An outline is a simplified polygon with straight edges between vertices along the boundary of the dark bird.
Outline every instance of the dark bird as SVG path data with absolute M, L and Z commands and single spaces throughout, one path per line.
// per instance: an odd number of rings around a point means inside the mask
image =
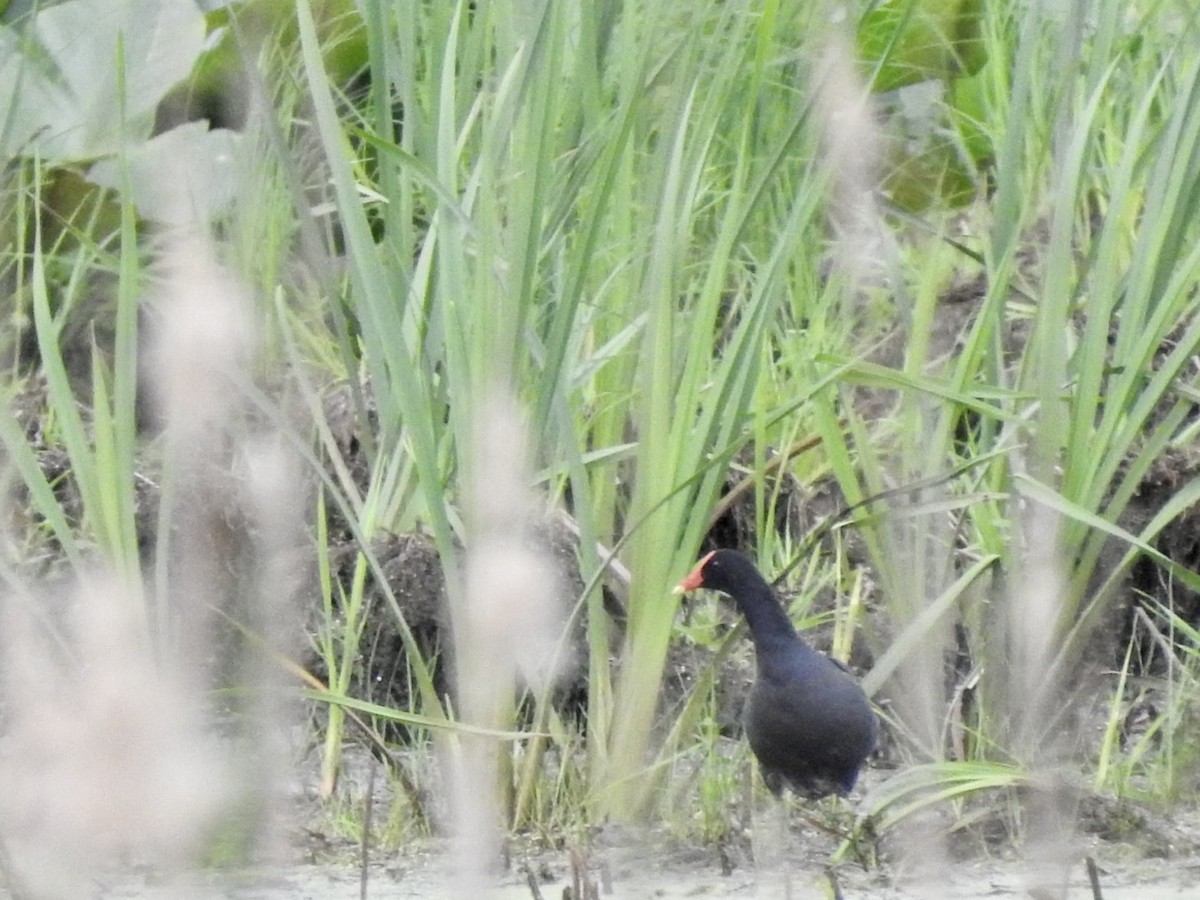
M 876 721 L 871 705 L 856 679 L 844 667 L 803 642 L 768 584 L 748 557 L 736 551 L 724 549 L 708 553 L 676 588 L 679 593 L 704 588 L 729 594 L 747 621 L 756 650 L 757 678 L 751 689 L 744 714 L 744 726 L 751 747 L 760 765 L 765 784 L 778 797 L 786 784 L 803 797 L 814 799 L 834 793 L 845 796 L 853 787 L 861 767 L 876 743 Z

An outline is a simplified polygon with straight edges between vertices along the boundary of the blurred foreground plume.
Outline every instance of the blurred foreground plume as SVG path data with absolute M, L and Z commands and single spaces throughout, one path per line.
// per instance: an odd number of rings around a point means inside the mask
M 180 229 L 163 237 L 153 292 L 144 302 L 149 333 L 141 374 L 154 389 L 156 424 L 163 428 L 161 471 L 138 474 L 158 482 L 157 558 L 142 557 L 147 584 L 119 581 L 97 559 L 93 570 L 72 572 L 74 589 L 59 591 L 29 586 L 9 572 L 2 607 L 4 738 L 0 748 L 0 871 L 18 896 L 77 898 L 92 895 L 94 882 L 120 865 L 148 864 L 165 877 L 199 863 L 224 828 L 237 827 L 240 851 L 250 856 L 272 845 L 277 780 L 283 770 L 278 692 L 269 689 L 280 676 L 260 647 L 285 650 L 291 636 L 282 632 L 298 574 L 305 496 L 297 464 L 275 429 L 253 423 L 252 409 L 241 399 L 254 347 L 247 292 L 217 263 L 215 249 L 199 230 Z M 214 711 L 234 725 L 216 736 Z M 254 645 L 242 639 L 230 621 L 256 637 Z M 212 688 L 235 687 L 228 701 Z
M 4 683 L 9 714 L 0 771 L 0 826 L 6 874 L 18 896 L 76 898 L 90 895 L 91 881 L 114 864 L 134 860 L 172 866 L 188 863 L 229 799 L 231 785 L 214 741 L 205 738 L 192 691 L 157 664 L 138 611 L 126 587 L 97 573 L 81 586 L 65 612 L 65 627 L 53 635 L 42 617 L 53 604 L 48 596 L 7 597 L 3 622 Z
M 514 725 L 514 690 L 520 681 L 535 691 L 548 688 L 563 665 L 560 646 L 566 616 L 560 598 L 562 594 L 551 559 L 531 545 L 531 525 L 538 510 L 530 486 L 525 428 L 517 403 L 506 394 L 492 393 L 478 408 L 474 440 L 470 452 L 469 495 L 466 502 L 467 543 L 465 583 L 459 608 L 454 611 L 454 655 L 459 719 L 484 728 L 510 730 Z M 509 782 L 505 770 L 507 746 L 494 737 L 459 735 L 449 768 L 453 787 L 452 813 L 462 890 L 471 896 L 485 887 L 488 870 L 499 860 Z
M 824 31 L 824 40 L 814 54 L 815 111 L 821 134 L 822 160 L 829 175 L 826 206 L 835 251 L 834 264 L 852 288 L 878 283 L 889 273 L 890 234 L 882 217 L 876 197 L 879 178 L 879 155 L 883 145 L 870 91 L 858 73 L 855 44 L 842 29 L 831 26 Z
M 1025 755 L 1020 761 L 1028 771 L 1029 787 L 1021 796 L 1024 808 L 1023 851 L 1028 889 L 1033 897 L 1066 897 L 1069 872 L 1080 856 L 1075 837 L 1078 797 L 1078 767 L 1069 759 L 1073 740 L 1073 712 L 1056 658 L 1065 636 L 1062 621 L 1067 590 L 1058 514 L 1044 506 L 1027 500 L 1022 511 L 1019 554 L 1022 563 L 1007 600 L 1007 636 L 1012 664 L 1007 677 L 1010 683 L 1007 711 L 1013 726 L 1011 745 L 1021 749 Z
M 881 290 L 893 300 L 898 338 L 911 329 L 911 311 L 897 273 L 898 248 L 877 200 L 883 139 L 869 86 L 861 76 L 855 43 L 845 28 L 831 22 L 814 45 L 815 114 L 820 130 L 823 162 L 829 178 L 825 206 L 833 247 L 832 269 L 844 280 L 848 309 L 863 310 L 864 299 Z M 905 515 L 900 505 L 937 504 L 939 488 L 896 499 L 884 534 L 888 564 L 881 571 L 893 625 L 899 634 L 927 616 L 928 606 L 953 580 L 946 553 L 954 539 L 947 520 L 925 515 Z M 922 652 L 905 656 L 891 676 L 886 690 L 922 763 L 943 760 L 943 652 L 950 646 L 951 624 L 945 618 L 926 631 Z M 928 898 L 945 897 L 949 863 L 943 829 L 935 810 L 911 814 L 893 839 L 904 883 Z M 899 454 L 889 462 L 889 476 L 894 484 L 917 483 L 939 473 L 927 469 L 931 462 L 922 451 Z M 934 410 L 918 397 L 914 415 L 931 422 Z M 910 401 L 890 395 L 879 401 L 888 408 Z
M 214 685 L 239 689 L 230 709 L 213 710 L 234 717 L 240 826 L 254 845 L 241 847 L 249 855 L 272 855 L 282 840 L 273 808 L 287 750 L 282 746 L 281 669 L 270 661 L 271 651 L 287 656 L 297 642 L 299 625 L 293 601 L 305 569 L 305 510 L 309 497 L 299 461 L 281 433 L 246 400 L 257 339 L 251 294 L 218 262 L 216 246 L 198 230 L 181 229 L 169 235 L 162 255 L 163 283 L 154 305 L 156 327 L 149 366 L 159 413 L 166 429 L 164 476 L 173 486 L 160 511 L 159 524 L 170 533 L 158 546 L 166 549 L 166 597 L 160 597 L 157 617 L 164 658 L 173 660 L 200 702 Z

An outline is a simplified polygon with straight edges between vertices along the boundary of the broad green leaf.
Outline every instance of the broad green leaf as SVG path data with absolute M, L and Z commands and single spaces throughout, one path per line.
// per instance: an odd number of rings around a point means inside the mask
M 156 106 L 170 86 L 186 76 L 200 53 L 204 38 L 204 18 L 191 0 L 74 0 L 40 12 L 19 29 L 0 28 L 0 155 L 36 152 L 49 163 L 92 159 L 116 152 L 126 141 L 150 136 Z M 119 51 L 124 60 L 125 97 L 119 96 L 119 74 L 114 64 Z
M 859 50 L 863 60 L 874 65 L 873 89 L 883 92 L 930 79 L 946 79 L 976 73 L 988 59 L 980 28 L 983 11 L 983 0 L 883 0 L 870 7 L 860 20 L 858 31 Z

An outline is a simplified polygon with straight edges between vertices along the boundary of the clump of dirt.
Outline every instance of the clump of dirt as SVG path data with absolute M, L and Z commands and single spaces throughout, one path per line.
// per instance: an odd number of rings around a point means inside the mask
M 329 392 L 323 400 L 323 415 L 338 452 L 347 468 L 355 485 L 365 494 L 370 478 L 369 458 L 361 436 L 364 430 L 371 434 L 378 434 L 378 415 L 376 402 L 369 385 L 358 387 L 343 385 Z M 344 537 L 349 538 L 348 532 Z
M 1142 480 L 1121 524 L 1134 533 L 1141 531 L 1183 487 L 1200 476 L 1200 449 L 1192 445 L 1170 448 L 1158 458 Z M 1143 557 L 1135 566 L 1131 580 L 1134 594 L 1157 600 L 1164 607 L 1172 610 L 1189 625 L 1200 625 L 1200 594 L 1164 573 L 1162 567 Z M 1179 566 L 1190 571 L 1200 571 L 1200 507 L 1193 506 L 1174 519 L 1153 541 L 1156 548 Z
M 443 564 L 433 540 L 419 532 L 387 536 L 374 542 L 370 550 L 379 564 L 379 576 L 369 572 L 364 591 L 363 626 L 350 687 L 353 696 L 398 709 L 420 708 L 410 668 L 410 650 L 414 650 L 429 664 L 434 689 L 439 697 L 453 696 L 451 624 Z M 570 610 L 585 587 L 579 572 L 575 536 L 555 518 L 549 518 L 530 530 L 526 538 L 549 563 L 563 592 L 562 605 Z M 581 623 L 576 616 L 569 638 L 568 665 L 558 681 L 554 699 L 560 714 L 579 719 L 586 706 L 586 641 Z M 345 587 L 351 585 L 358 556 L 358 544 L 347 536 L 332 552 L 334 578 Z M 316 633 L 323 628 L 319 597 L 313 594 L 310 631 Z M 327 679 L 324 661 L 313 651 L 305 664 L 318 678 Z M 409 729 L 398 723 L 388 724 L 383 735 L 393 740 L 404 741 Z
M 1126 799 L 1096 794 L 1084 796 L 1080 805 L 1078 820 L 1081 831 L 1085 834 L 1094 835 L 1107 842 L 1121 845 L 1145 858 L 1164 858 L 1195 855 L 1200 848 L 1197 834 L 1182 823 Z
M 755 497 L 755 462 L 751 449 L 745 449 L 739 454 L 726 474 L 721 498 L 702 545 L 702 552 L 723 548 L 730 548 L 753 554 L 761 539 L 757 529 L 760 516 Z M 763 477 L 766 495 L 773 506 L 764 520 L 771 524 L 778 535 L 796 536 L 802 533 L 806 511 L 804 493 L 798 481 L 786 468 L 792 455 L 790 451 L 770 451 L 766 458 Z
M 445 696 L 449 682 L 445 667 L 439 664 L 449 627 L 444 577 L 439 556 L 430 538 L 420 534 L 390 535 L 374 542 L 371 548 L 396 606 L 374 574 L 369 575 L 364 591 L 362 616 L 364 621 L 349 694 L 369 701 L 402 709 L 414 708 L 413 680 L 409 670 L 410 649 L 403 633 L 405 627 L 420 658 L 434 662 L 431 673 L 438 696 Z M 331 568 L 336 581 L 347 589 L 352 584 L 358 556 L 357 544 L 347 540 L 332 550 Z M 324 660 L 314 652 L 307 661 L 307 667 L 322 680 L 328 680 Z M 391 725 L 393 739 L 407 733 L 403 726 Z M 314 623 L 309 631 L 320 634 L 325 626 Z

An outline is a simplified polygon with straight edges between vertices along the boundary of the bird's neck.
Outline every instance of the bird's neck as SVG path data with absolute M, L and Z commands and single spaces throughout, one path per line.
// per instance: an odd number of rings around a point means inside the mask
M 743 590 L 735 599 L 750 629 L 756 648 L 761 652 L 769 647 L 780 645 L 791 645 L 800 640 L 783 607 L 774 596 L 768 585 L 764 583 Z

